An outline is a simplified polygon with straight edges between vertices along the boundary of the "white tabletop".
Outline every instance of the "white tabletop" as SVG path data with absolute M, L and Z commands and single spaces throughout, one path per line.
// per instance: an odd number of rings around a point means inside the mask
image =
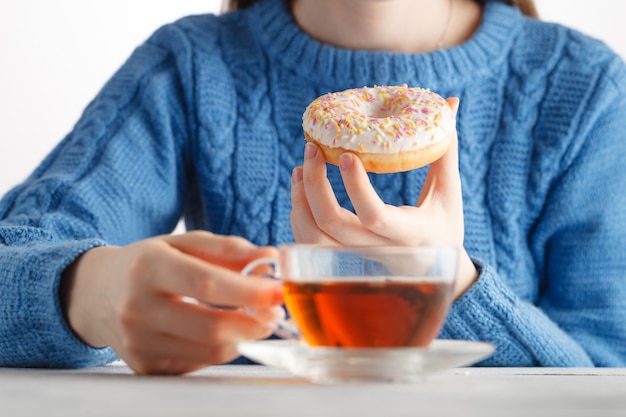
M 104 367 L 78 370 L 0 369 L 0 417 L 41 416 L 266 416 L 367 416 L 388 417 L 403 416 L 436 417 L 542 416 L 585 417 L 626 416 L 626 369 L 499 368 L 459 368 L 428 376 L 422 381 L 411 384 L 386 383 L 366 384 L 315 385 L 279 369 L 258 365 L 235 365 L 215 366 L 184 376 L 172 377 L 135 375 L 121 362 Z

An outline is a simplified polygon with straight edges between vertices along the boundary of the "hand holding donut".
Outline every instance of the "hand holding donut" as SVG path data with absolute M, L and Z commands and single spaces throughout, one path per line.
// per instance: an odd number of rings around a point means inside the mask
M 292 175 L 292 207 L 291 222 L 296 242 L 326 244 L 357 245 L 454 245 L 461 249 L 459 272 L 455 293 L 457 297 L 473 284 L 477 276 L 476 269 L 463 248 L 464 231 L 461 183 L 458 168 L 458 149 L 456 131 L 452 130 L 449 150 L 440 158 L 431 164 L 416 206 L 395 207 L 384 203 L 372 187 L 363 164 L 353 152 L 342 152 L 337 161 L 346 189 L 355 210 L 355 214 L 339 206 L 326 175 L 326 160 L 324 154 L 317 145 L 307 142 L 303 166 L 295 168 Z M 458 107 L 458 99 L 452 98 L 447 101 L 455 115 Z
M 407 171 L 427 165 L 441 157 L 451 144 L 452 134 L 455 130 L 455 115 L 447 102 L 439 95 L 427 89 L 416 87 L 411 88 L 405 85 L 399 86 L 366 87 L 326 94 L 315 99 L 307 108 L 303 115 L 303 127 L 306 140 L 318 145 L 324 153 L 327 162 L 338 165 L 340 155 L 347 151 L 355 153 L 362 162 L 367 171 L 382 173 Z

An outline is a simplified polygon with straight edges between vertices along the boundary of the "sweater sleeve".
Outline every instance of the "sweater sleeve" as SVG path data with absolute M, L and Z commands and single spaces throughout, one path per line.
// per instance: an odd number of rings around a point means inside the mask
M 185 191 L 185 164 L 190 105 L 183 89 L 190 52 L 183 35 L 174 27 L 166 27 L 137 49 L 87 108 L 73 130 L 26 180 L 8 193 L 0 202 L 0 366 L 25 367 L 78 367 L 102 364 L 116 359 L 111 349 L 94 349 L 79 341 L 64 319 L 58 295 L 61 273 L 77 256 L 97 245 L 123 245 L 147 237 L 172 231 L 181 215 Z
M 620 61 L 616 71 L 608 72 L 589 100 L 599 105 L 588 106 L 581 124 L 563 160 L 554 162 L 562 164 L 561 174 L 552 185 L 543 211 L 528 241 L 536 261 L 540 286 L 538 301 L 531 303 L 521 299 L 509 289 L 499 276 L 496 269 L 480 260 L 474 260 L 480 272 L 479 280 L 453 305 L 441 336 L 447 338 L 488 341 L 496 345 L 496 353 L 481 364 L 489 366 L 626 366 L 626 213 L 626 122 L 625 71 Z M 532 277 L 516 277 L 525 280 L 537 280 Z

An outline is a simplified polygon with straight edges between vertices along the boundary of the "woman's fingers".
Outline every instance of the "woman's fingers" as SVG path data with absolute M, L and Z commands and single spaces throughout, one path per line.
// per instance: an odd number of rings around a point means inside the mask
M 238 357 L 239 354 L 235 343 L 206 345 L 194 343 L 171 335 L 151 331 L 150 329 L 143 328 L 137 330 L 134 334 L 134 338 L 126 340 L 121 350 L 125 353 L 127 364 L 136 372 L 140 374 L 179 374 L 193 371 L 217 363 L 226 363 Z
M 433 200 L 447 206 L 452 205 L 456 206 L 460 203 L 461 195 L 461 183 L 458 162 L 458 138 L 455 130 L 453 134 L 452 142 L 447 152 L 439 159 L 430 165 L 418 202 L 418 206 L 422 206 L 427 200 Z M 449 98 L 447 100 L 455 115 L 458 109 L 459 101 L 457 98 Z
M 254 316 L 243 309 L 231 310 L 225 310 L 185 301 L 167 298 L 152 309 L 153 313 L 149 318 L 136 317 L 138 321 L 151 321 L 145 324 L 158 332 L 201 345 L 227 344 L 241 341 L 268 337 L 271 332 L 269 328 L 275 316 L 264 310 L 260 313 L 255 312 Z
M 362 226 L 378 237 L 377 243 L 386 244 L 390 242 L 397 244 L 420 244 L 425 240 L 423 235 L 430 227 L 429 222 L 431 222 L 429 215 L 414 207 L 405 206 L 397 207 L 388 205 L 382 201 L 371 184 L 361 161 L 354 155 L 350 153 L 344 153 L 340 158 L 340 166 L 343 181 L 347 192 Z
M 180 251 L 213 264 L 222 266 L 237 271 L 241 270 L 248 263 L 257 258 L 264 257 L 276 257 L 277 253 L 276 249 L 272 247 L 259 247 L 255 245 L 243 238 L 234 236 L 224 236 L 216 235 L 206 231 L 192 231 L 184 234 L 170 235 L 161 237 L 161 239 Z
M 277 280 L 255 276 L 243 276 L 239 272 L 203 260 L 179 251 L 175 251 L 162 241 L 157 240 L 144 243 L 151 246 L 142 249 L 132 262 L 131 274 L 141 281 L 148 280 L 147 284 L 139 281 L 139 285 L 149 284 L 156 292 L 171 294 L 193 298 L 206 303 L 238 307 L 242 306 L 255 308 L 276 305 L 282 301 L 282 292 L 281 285 Z M 180 243 L 186 239 L 179 237 L 176 243 Z
M 387 229 L 387 225 L 389 208 L 380 198 L 372 186 L 368 176 L 360 160 L 353 153 L 345 153 L 340 156 L 339 161 L 340 170 L 346 191 L 351 201 L 360 222 L 363 226 L 377 234 L 384 236 Z
M 230 346 L 242 341 L 265 338 L 270 336 L 269 324 L 263 324 L 242 310 L 220 310 L 197 304 L 188 303 L 181 300 L 165 299 L 154 304 L 148 309 L 137 308 L 135 314 L 127 312 L 123 320 L 124 334 L 121 345 L 122 350 L 134 357 L 155 358 L 167 357 L 192 363 L 220 363 L 223 359 L 210 353 L 220 346 Z M 162 339 L 158 344 L 155 339 Z M 150 311 L 149 316 L 144 313 Z
M 295 241 L 301 243 L 322 244 L 331 245 L 339 243 L 323 231 L 318 227 L 308 202 L 303 182 L 303 167 L 296 167 L 292 173 L 292 186 L 291 193 L 292 209 L 290 219 Z
M 307 142 L 305 149 L 303 170 L 303 182 L 304 190 L 310 210 L 318 226 L 325 232 L 331 236 L 335 236 L 338 228 L 351 221 L 350 216 L 352 214 L 340 206 L 337 201 L 333 190 L 327 178 L 326 162 L 322 153 L 317 146 Z
M 109 344 L 137 373 L 178 373 L 187 372 L 210 364 L 227 362 L 237 357 L 236 344 L 241 341 L 269 337 L 270 314 L 250 315 L 247 310 L 264 312 L 281 303 L 282 291 L 280 282 L 269 278 L 243 275 L 222 265 L 243 267 L 243 262 L 251 260 L 262 251 L 242 240 L 198 233 L 151 239 L 123 248 L 127 274 L 125 287 L 116 303 L 114 325 L 116 335 Z M 189 298 L 217 305 L 231 306 L 235 309 L 218 309 L 194 301 Z M 217 257 L 222 257 L 218 265 L 206 261 Z M 202 259 L 188 253 L 201 254 Z
M 305 150 L 305 156 L 304 160 L 302 182 L 295 186 L 303 188 L 294 190 L 308 203 L 310 218 L 300 219 L 305 221 L 297 225 L 299 233 L 304 237 L 304 241 L 308 241 L 309 237 L 320 231 L 339 243 L 346 245 L 363 245 L 380 243 L 377 236 L 364 228 L 355 214 L 343 208 L 338 204 L 333 190 L 326 176 L 326 162 L 322 153 L 315 145 L 307 143 Z M 299 205 L 296 209 L 303 206 Z
M 455 116 L 456 116 L 460 102 L 460 99 L 457 97 L 450 97 L 446 99 L 446 100 L 450 106 Z
M 412 206 L 395 207 L 385 204 L 375 191 L 361 162 L 354 154 L 344 153 L 339 160 L 340 170 L 345 187 L 356 214 L 342 208 L 338 203 L 326 175 L 326 164 L 322 153 L 315 144 L 306 143 L 303 168 L 294 170 L 292 181 L 292 226 L 297 242 L 323 243 L 334 242 L 347 245 L 404 244 L 420 244 L 431 241 L 446 241 L 450 236 L 437 237 L 435 220 L 450 217 L 461 218 L 460 222 L 454 220 L 452 230 L 462 226 L 462 208 L 461 185 L 458 167 L 458 145 L 455 133 L 450 148 L 444 156 L 431 164 L 416 207 Z M 455 113 L 458 107 L 458 99 L 452 98 L 447 100 Z
M 360 160 L 351 153 L 345 153 L 340 158 L 340 169 L 346 190 L 355 209 L 356 215 L 340 207 L 335 198 L 329 183 L 326 177 L 325 162 L 320 152 L 311 154 L 307 149 L 303 170 L 303 184 L 294 184 L 292 194 L 298 195 L 303 201 L 294 204 L 294 221 L 297 225 L 298 235 L 306 242 L 315 242 L 310 236 L 322 234 L 341 244 L 348 245 L 376 245 L 394 243 L 415 243 L 414 235 L 410 232 L 420 229 L 421 218 L 415 212 L 408 215 L 403 207 L 399 208 L 387 205 L 381 200 L 372 186 Z M 307 214 L 303 215 L 298 208 L 308 206 Z M 311 147 L 317 149 L 315 145 L 307 144 L 307 148 Z
M 244 276 L 239 272 L 248 262 L 261 256 L 275 257 L 275 249 L 257 247 L 241 239 L 218 236 L 207 233 L 196 232 L 182 235 L 152 238 L 123 247 L 107 247 L 95 248 L 82 255 L 64 275 L 68 287 L 67 314 L 70 325 L 85 342 L 95 347 L 109 346 L 138 373 L 183 373 L 214 363 L 223 363 L 237 356 L 235 347 L 238 342 L 269 336 L 268 324 L 272 322 L 272 310 L 282 302 L 282 284 L 274 279 L 257 276 Z M 189 298 L 212 304 L 235 307 L 229 310 L 213 308 L 193 301 Z

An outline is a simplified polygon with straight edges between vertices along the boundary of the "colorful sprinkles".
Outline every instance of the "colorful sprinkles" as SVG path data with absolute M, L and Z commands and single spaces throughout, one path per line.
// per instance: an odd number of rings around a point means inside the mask
M 303 115 L 303 128 L 307 134 L 324 145 L 362 152 L 385 153 L 414 150 L 427 146 L 434 142 L 448 137 L 455 125 L 453 112 L 443 98 L 427 89 L 416 87 L 403 86 L 379 86 L 358 88 L 334 93 L 329 93 L 319 97 L 310 104 Z

